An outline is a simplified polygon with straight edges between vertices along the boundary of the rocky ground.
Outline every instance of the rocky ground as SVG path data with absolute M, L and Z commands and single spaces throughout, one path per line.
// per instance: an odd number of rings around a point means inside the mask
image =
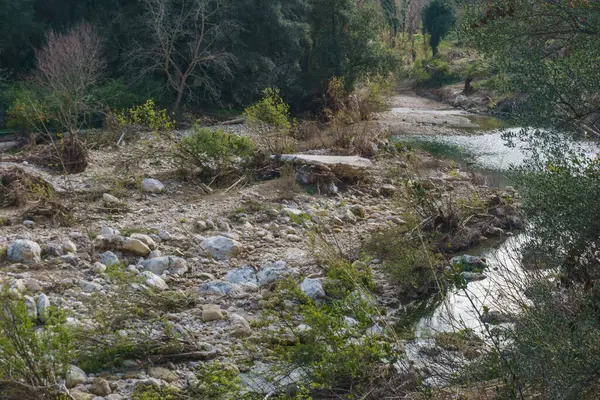
M 473 193 L 486 201 L 500 198 L 480 178 L 422 153 L 410 160 L 383 152 L 363 165 L 348 167 L 353 171 L 360 171 L 360 178 L 353 184 L 338 182 L 321 190 L 313 185 L 302 185 L 300 192 L 291 194 L 281 179 L 208 189 L 194 181 L 181 180 L 169 155 L 168 143 L 155 139 L 126 144 L 123 148 L 91 151 L 91 164 L 84 173 L 63 177 L 14 160 L 0 164 L 4 170 L 17 167 L 39 175 L 55 188 L 57 193 L 50 208 L 60 205 L 73 214 L 67 226 L 30 210 L 36 203 L 1 209 L 0 248 L 7 252 L 0 262 L 0 279 L 15 292 L 25 296 L 42 327 L 51 305 L 65 310 L 69 323 L 75 326 L 92 328 L 93 299 L 113 299 L 112 305 L 118 308 L 120 291 L 117 279 L 110 272 L 112 266 L 121 264 L 140 279 L 133 285 L 149 286 L 160 292 L 177 295 L 178 306 L 162 314 L 171 324 L 171 329 L 181 336 L 192 336 L 195 349 L 172 357 L 129 357 L 117 366 L 109 365 L 92 373 L 72 366 L 67 382 L 73 397 L 79 399 L 128 399 L 137 386 L 147 383 L 183 387 L 195 380 L 194 368 L 208 360 L 232 361 L 249 353 L 244 341 L 257 333 L 256 323 L 276 280 L 293 275 L 307 295 L 315 298 L 326 297 L 322 283 L 325 274 L 310 234 L 318 227 L 342 246 L 352 261 L 360 257 L 361 243 L 372 232 L 387 227 L 405 227 L 412 210 L 406 201 L 405 186 L 409 179 L 442 189 L 456 198 L 471 198 Z M 411 95 L 391 98 L 391 106 L 399 110 L 381 113 L 375 123 L 393 133 L 445 133 L 458 131 L 473 124 L 462 113 L 450 111 L 438 103 Z M 377 299 L 388 311 L 390 322 L 401 313 L 398 290 L 380 268 L 381 260 L 370 260 L 377 286 Z M 476 240 L 485 240 L 482 236 L 503 235 L 507 224 L 505 207 L 498 202 L 499 211 L 474 225 Z M 124 337 L 147 337 L 159 340 L 164 333 L 158 326 L 145 325 L 133 316 L 118 333 Z M 247 377 L 262 366 L 259 361 L 255 366 L 237 366 Z M 245 383 L 254 391 L 255 381 Z

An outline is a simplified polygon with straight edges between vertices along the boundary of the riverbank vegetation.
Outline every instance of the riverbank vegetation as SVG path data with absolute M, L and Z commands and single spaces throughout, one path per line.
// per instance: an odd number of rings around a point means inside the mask
M 0 0 L 0 128 L 18 134 L 24 147 L 2 157 L 0 204 L 13 216 L 0 218 L 8 234 L 0 239 L 0 398 L 88 399 L 120 393 L 133 399 L 314 399 L 445 398 L 447 391 L 469 398 L 478 389 L 497 398 L 595 398 L 600 396 L 600 205 L 600 160 L 595 143 L 600 135 L 600 9 L 594 1 L 482 0 L 105 0 L 94 2 Z M 493 189 L 478 175 L 387 138 L 406 119 L 386 120 L 387 101 L 400 86 L 468 110 L 501 112 L 524 130 L 505 132 L 506 144 L 525 147 L 527 159 L 509 172 L 515 187 Z M 494 237 L 520 244 L 497 268 L 507 284 L 491 295 L 503 299 L 493 308 L 468 290 L 472 282 L 487 279 L 488 260 L 463 254 Z M 475 330 L 459 318 L 451 331 L 415 338 L 417 320 L 437 307 L 452 290 L 465 296 L 480 327 Z M 436 118 L 416 122 L 442 128 L 449 121 Z M 23 240 L 38 235 L 46 244 Z M 433 347 L 417 347 L 429 339 Z

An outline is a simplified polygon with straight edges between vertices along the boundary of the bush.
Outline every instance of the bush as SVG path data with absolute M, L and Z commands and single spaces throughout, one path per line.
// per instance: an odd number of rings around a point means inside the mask
M 267 124 L 272 126 L 277 129 L 287 130 L 291 128 L 290 117 L 290 106 L 281 98 L 279 89 L 268 88 L 263 91 L 263 98 L 259 101 L 245 110 L 244 114 L 247 118 L 248 122 L 252 124 Z
M 6 119 L 6 124 L 8 128 L 17 129 L 26 132 L 39 132 L 43 130 L 45 124 L 49 123 L 52 119 L 49 109 L 40 102 L 35 94 L 25 89 L 16 89 L 14 92 L 14 101 L 8 109 Z
M 66 325 L 65 315 L 54 309 L 49 311 L 48 318 L 43 328 L 38 328 L 36 321 L 29 315 L 28 308 L 35 305 L 29 305 L 22 299 L 14 298 L 5 286 L 0 293 L 0 371 L 0 390 L 3 394 L 14 393 L 16 398 L 21 395 L 25 398 L 55 399 L 65 390 L 60 381 L 64 376 L 74 356 L 72 344 L 73 340 L 72 332 Z
M 263 91 L 263 98 L 259 101 L 245 110 L 244 114 L 247 119 L 247 123 L 254 127 L 258 132 L 259 144 L 268 151 L 276 154 L 291 153 L 295 151 L 295 141 L 291 136 L 292 123 L 290 121 L 290 109 L 288 104 L 284 102 L 279 93 L 279 89 L 274 89 L 268 88 Z
M 148 99 L 144 104 L 125 110 L 109 113 L 106 118 L 105 126 L 108 130 L 115 131 L 122 131 L 124 130 L 133 131 L 145 129 L 150 130 L 156 134 L 167 132 L 174 129 L 176 124 L 173 118 L 168 114 L 166 110 L 158 107 L 152 99 Z
M 451 73 L 450 66 L 447 62 L 437 59 L 430 60 L 418 60 L 414 62 L 412 73 L 417 79 L 417 83 L 422 86 L 429 87 L 439 87 L 443 85 L 455 82 L 460 80 L 460 77 L 456 77 Z
M 183 168 L 187 168 L 192 165 L 200 169 L 202 176 L 206 179 L 212 179 L 219 176 L 226 176 L 234 172 L 236 168 L 246 166 L 249 162 L 255 151 L 255 145 L 250 139 L 220 130 L 215 131 L 208 128 L 202 128 L 196 125 L 193 130 L 193 133 L 181 140 L 175 147 L 176 156 L 180 161 Z
M 374 233 L 366 241 L 365 246 L 368 253 L 375 257 L 382 259 L 384 269 L 396 283 L 398 283 L 403 291 L 410 291 L 420 289 L 421 294 L 428 293 L 431 288 L 436 288 L 441 257 L 424 238 L 422 242 L 407 237 L 403 228 L 389 228 Z
M 366 333 L 368 328 L 376 324 L 378 312 L 371 301 L 361 294 L 360 290 L 347 294 L 340 299 L 318 303 L 307 297 L 293 281 L 289 280 L 278 285 L 275 297 L 271 299 L 271 307 L 264 317 L 263 323 L 271 327 L 266 334 L 271 337 L 290 338 L 271 345 L 284 376 L 294 369 L 301 369 L 302 380 L 298 385 L 309 387 L 315 395 L 320 391 L 328 393 L 344 393 L 347 397 L 364 395 L 376 387 L 375 381 L 385 378 L 386 360 L 393 362 L 394 354 L 391 341 L 382 335 Z M 298 323 L 305 325 L 301 331 L 295 327 Z M 298 308 L 289 307 L 289 304 L 296 304 Z M 278 333 L 274 326 L 281 326 Z M 293 311 L 298 310 L 298 317 Z M 270 343 L 274 340 L 266 338 Z

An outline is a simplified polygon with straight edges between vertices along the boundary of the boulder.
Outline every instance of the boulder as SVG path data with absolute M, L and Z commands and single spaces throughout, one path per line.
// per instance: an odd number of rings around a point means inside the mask
M 202 313 L 202 317 L 203 321 L 208 322 L 210 321 L 221 320 L 223 319 L 223 314 L 221 310 L 220 306 L 212 304 L 207 304 L 203 306 Z
M 292 163 L 296 165 L 306 165 L 321 170 L 327 171 L 332 173 L 339 178 L 357 178 L 362 177 L 366 174 L 367 170 L 373 166 L 372 162 L 368 159 L 356 156 L 335 156 L 317 155 L 295 154 L 284 154 L 282 155 L 271 156 L 275 159 L 278 159 L 282 161 Z
M 138 239 L 129 238 L 125 238 L 119 235 L 112 235 L 106 236 L 98 235 L 93 242 L 95 248 L 106 250 L 114 250 L 133 254 L 139 256 L 145 257 L 149 255 L 151 251 L 147 245 Z
M 227 260 L 240 254 L 242 250 L 242 245 L 238 242 L 232 239 L 222 236 L 213 236 L 215 237 L 210 237 L 204 240 L 201 245 L 204 250 L 213 258 L 217 260 Z
M 67 388 L 72 388 L 87 381 L 87 376 L 85 372 L 77 366 L 71 365 L 68 369 L 66 375 L 66 384 Z
M 279 261 L 269 266 L 265 266 L 259 271 L 257 275 L 258 283 L 261 286 L 267 285 L 277 281 L 277 280 L 281 279 L 283 275 L 287 273 L 286 263 L 282 261 Z
M 173 256 L 162 256 L 160 257 L 152 258 L 141 262 L 140 266 L 142 270 L 151 272 L 158 275 L 162 275 L 165 271 L 169 271 L 170 274 L 182 275 L 188 271 L 188 266 L 186 260 L 182 258 Z
M 463 255 L 461 256 L 456 256 L 451 259 L 450 262 L 453 267 L 458 268 L 462 271 L 471 272 L 478 270 L 480 271 L 486 268 L 488 266 L 482 258 L 470 255 Z
M 301 290 L 309 297 L 313 299 L 322 299 L 326 297 L 324 289 L 322 284 L 320 280 L 318 279 L 305 278 L 301 284 Z
M 104 193 L 102 197 L 103 203 L 105 207 L 117 207 L 121 205 L 122 203 L 118 198 L 110 194 L 106 193 Z
M 479 281 L 483 280 L 487 278 L 486 275 L 479 273 L 472 272 L 468 272 L 464 271 L 466 272 L 461 272 L 461 275 L 463 279 L 467 282 Z
M 157 194 L 162 193 L 164 192 L 166 188 L 165 187 L 161 182 L 155 179 L 149 178 L 147 178 L 142 181 L 141 186 L 142 190 L 147 193 Z
M 48 297 L 43 293 L 41 293 L 38 297 L 36 302 L 37 316 L 40 322 L 44 323 L 48 320 L 50 308 L 50 301 Z
M 99 257 L 100 263 L 108 267 L 108 266 L 119 265 L 120 263 L 118 256 L 111 251 L 106 251 L 102 253 L 101 253 Z
M 32 263 L 36 263 L 41 262 L 41 249 L 39 245 L 35 242 L 28 240 L 24 240 L 20 239 L 14 241 L 9 245 L 7 253 L 7 257 L 9 261 L 13 262 Z
M 110 385 L 105 379 L 101 378 L 95 378 L 92 384 L 91 391 L 95 395 L 104 397 L 107 396 L 112 393 L 112 391 Z
M 168 289 L 168 286 L 163 279 L 159 276 L 150 271 L 144 271 L 140 273 L 140 278 L 141 276 L 143 280 L 146 285 L 159 290 L 164 290 Z
M 226 275 L 225 280 L 231 283 L 239 283 L 237 284 L 246 283 L 258 283 L 256 273 L 254 269 L 248 266 L 240 268 L 228 272 Z
M 159 379 L 170 383 L 178 381 L 179 377 L 173 372 L 166 368 L 162 367 L 150 367 L 148 370 L 148 375 L 153 378 Z
M 136 239 L 142 242 L 152 250 L 156 249 L 157 246 L 155 241 L 148 235 L 140 233 L 135 233 L 129 236 L 132 239 Z
M 238 338 L 247 337 L 252 334 L 252 329 L 248 321 L 242 316 L 238 314 L 232 314 L 231 316 L 232 324 L 230 334 L 233 337 Z
M 199 289 L 200 293 L 206 294 L 223 295 L 227 295 L 232 294 L 240 290 L 239 286 L 233 284 L 228 282 L 216 281 L 210 281 L 212 282 L 207 282 L 200 285 Z

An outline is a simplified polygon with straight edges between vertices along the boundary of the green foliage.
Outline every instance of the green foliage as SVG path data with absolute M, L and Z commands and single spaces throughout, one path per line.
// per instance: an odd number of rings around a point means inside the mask
M 181 140 L 175 147 L 175 155 L 180 161 L 183 168 L 188 168 L 194 166 L 200 169 L 203 176 L 209 180 L 217 176 L 226 176 L 235 170 L 236 167 L 247 165 L 254 154 L 255 146 L 253 142 L 248 138 L 219 130 L 216 131 L 209 128 L 203 128 L 195 125 L 192 133 Z
M 165 109 L 161 109 L 155 105 L 154 100 L 150 99 L 143 104 L 133 107 L 127 110 L 117 111 L 108 115 L 105 123 L 107 128 L 114 131 L 120 131 L 124 129 L 148 129 L 157 134 L 168 132 L 174 129 L 176 124 L 173 118 L 169 115 Z
M 41 130 L 47 124 L 51 121 L 51 117 L 50 110 L 38 100 L 37 96 L 31 91 L 24 89 L 14 89 L 14 101 L 8 109 L 6 117 L 6 126 L 9 128 L 18 129 L 27 132 L 36 132 Z
M 600 57 L 600 33 L 597 28 L 600 23 L 600 4 L 594 1 L 550 2 L 541 2 L 530 0 L 517 0 L 509 2 L 502 0 L 488 1 L 464 1 L 462 28 L 463 36 L 469 44 L 493 60 L 500 73 L 506 74 L 512 91 L 524 95 L 513 116 L 524 126 L 545 127 L 558 127 L 562 130 L 573 130 L 600 131 L 596 115 L 599 105 L 597 83 L 600 79 L 600 70 L 595 67 Z M 575 26 L 570 21 L 579 21 Z
M 416 77 L 419 84 L 423 86 L 439 87 L 443 85 L 455 82 L 460 80 L 460 77 L 454 76 L 451 71 L 450 66 L 448 63 L 439 59 L 422 59 L 416 61 L 413 65 L 412 74 Z
M 202 365 L 197 373 L 198 381 L 189 390 L 189 395 L 193 398 L 199 398 L 209 400 L 236 400 L 241 398 L 241 380 L 239 376 L 239 372 L 235 365 L 214 362 Z
M 0 312 L 0 382 L 8 383 L 16 381 L 25 383 L 35 389 L 57 394 L 59 390 L 58 382 L 65 374 L 74 357 L 73 340 L 73 335 L 66 323 L 65 315 L 57 309 L 53 309 L 48 312 L 48 319 L 43 328 L 38 329 L 36 322 L 29 314 L 27 304 L 23 299 L 15 298 L 9 291 L 7 287 L 3 287 L 0 293 L 0 302 L 2 306 Z
M 310 22 L 312 27 L 312 40 L 313 46 L 310 52 L 308 70 L 305 71 L 309 90 L 323 92 L 332 76 L 344 77 L 346 89 L 350 90 L 354 88 L 355 83 L 361 79 L 377 75 L 386 75 L 390 72 L 394 71 L 397 60 L 394 52 L 383 44 L 378 34 L 387 26 L 379 2 L 373 1 L 366 1 L 359 5 L 354 0 L 311 0 Z
M 261 100 L 246 109 L 244 114 L 247 118 L 249 123 L 254 124 L 267 124 L 272 126 L 276 129 L 287 130 L 291 129 L 290 116 L 290 109 L 288 104 L 281 98 L 279 89 L 268 88 L 263 91 L 263 96 Z
M 284 304 L 284 300 L 299 304 L 299 321 L 305 326 L 301 331 L 291 328 L 293 344 L 286 342 L 273 344 L 273 349 L 279 361 L 292 366 L 283 368 L 301 368 L 305 376 L 305 381 L 313 390 L 326 389 L 335 392 L 348 390 L 353 396 L 368 392 L 370 385 L 379 375 L 378 370 L 383 364 L 381 359 L 394 360 L 391 342 L 383 336 L 364 333 L 366 329 L 374 325 L 378 311 L 368 299 L 368 294 L 362 295 L 360 290 L 349 293 L 340 299 L 319 303 L 307 297 L 293 281 L 285 281 L 278 286 L 276 297 L 278 301 L 271 301 L 272 307 L 271 312 L 266 315 L 266 324 L 274 324 L 275 320 L 269 322 L 272 317 L 284 322 L 279 337 L 289 337 L 290 324 L 295 324 L 296 318 Z M 347 317 L 353 318 L 356 322 L 351 322 Z
M 423 9 L 423 31 L 430 35 L 429 43 L 432 49 L 434 59 L 437 56 L 438 46 L 444 36 L 446 36 L 455 25 L 456 21 L 454 10 L 451 5 L 447 4 L 447 0 L 434 0 Z
M 178 392 L 174 388 L 170 387 L 160 387 L 152 385 L 139 385 L 132 394 L 131 397 L 132 400 L 176 400 L 181 398 Z
M 367 252 L 383 260 L 384 269 L 394 281 L 406 290 L 423 288 L 427 290 L 430 286 L 434 286 L 438 279 L 438 272 L 441 258 L 427 242 L 420 242 L 405 235 L 405 228 L 388 228 L 372 234 L 365 243 Z
M 600 269 L 595 261 L 585 256 L 593 253 L 596 246 L 600 244 L 597 233 L 600 227 L 597 217 L 600 213 L 599 203 L 595 200 L 600 193 L 600 158 L 589 158 L 585 149 L 573 143 L 562 134 L 556 134 L 546 131 L 524 131 L 522 137 L 531 145 L 531 156 L 525 164 L 518 168 L 513 169 L 513 178 L 520 188 L 523 198 L 523 208 L 531 223 L 529 230 L 533 239 L 531 245 L 537 247 L 539 251 L 561 261 L 560 266 L 563 273 L 571 279 L 583 281 L 600 277 Z

